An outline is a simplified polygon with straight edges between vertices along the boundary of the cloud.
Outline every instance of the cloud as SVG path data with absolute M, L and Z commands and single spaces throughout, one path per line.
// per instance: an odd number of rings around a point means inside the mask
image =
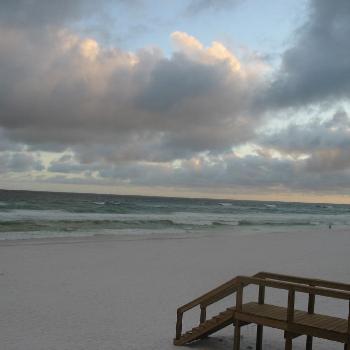
M 264 98 L 260 101 L 260 105 L 266 108 L 275 107 L 298 107 L 312 103 L 321 103 L 327 101 L 335 101 L 341 99 L 348 99 L 350 91 L 350 46 L 349 42 L 350 32 L 350 2 L 346 0 L 329 1 L 325 0 L 310 0 L 309 18 L 306 23 L 296 31 L 295 43 L 283 53 L 281 67 L 275 76 Z
M 6 135 L 6 132 L 2 129 L 0 127 L 0 152 L 9 151 L 19 151 L 24 149 L 24 145 L 18 143 L 9 139 Z
M 318 150 L 326 150 L 334 148 L 346 148 L 350 147 L 350 119 L 347 113 L 343 110 L 338 110 L 330 119 L 324 120 L 317 118 L 301 124 L 292 123 L 287 127 L 275 133 L 264 136 L 259 140 L 261 144 L 278 149 L 279 150 L 288 153 L 309 153 Z
M 333 102 L 348 98 L 350 90 L 349 4 L 345 1 L 311 0 L 309 20 L 296 32 L 294 44 L 283 54 L 281 67 L 266 79 L 269 68 L 264 60 L 250 52 L 243 57 L 217 40 L 206 46 L 199 39 L 184 32 L 176 31 L 170 35 L 174 51 L 165 55 L 159 47 L 146 47 L 132 53 L 112 45 L 107 46 L 95 37 L 79 33 L 73 27 L 83 21 L 86 25 L 110 5 L 108 0 L 101 5 L 89 0 L 80 0 L 66 4 L 36 0 L 29 2 L 17 0 L 1 2 L 0 10 L 0 173 L 31 173 L 36 180 L 66 183 L 80 183 L 182 188 L 211 188 L 253 191 L 350 191 L 350 121 L 346 110 L 340 110 L 327 120 L 306 118 L 303 124 L 290 122 L 288 127 L 269 134 L 256 134 L 264 122 L 262 112 L 273 115 L 277 108 L 282 115 L 286 109 L 325 101 L 334 107 Z M 187 11 L 193 15 L 208 10 L 218 10 L 237 5 L 242 1 L 195 1 L 190 1 Z M 243 157 L 231 150 L 252 142 L 256 148 Z M 53 152 L 50 159 L 45 159 L 45 151 Z M 118 1 L 121 6 L 130 6 L 130 2 Z M 136 1 L 131 4 L 138 6 L 141 2 Z
M 135 162 L 101 164 L 97 163 L 90 165 L 92 171 L 79 172 L 80 165 L 73 166 L 69 172 L 67 168 L 59 177 L 53 177 L 52 181 L 59 179 L 59 183 L 71 183 L 100 184 L 132 186 L 155 188 L 159 187 L 176 188 L 185 188 L 197 191 L 206 191 L 214 188 L 221 193 L 226 190 L 232 193 L 262 193 L 309 192 L 316 191 L 321 194 L 334 193 L 350 194 L 350 169 L 335 169 L 320 172 L 310 168 L 306 159 L 295 160 L 288 158 L 273 158 L 266 152 L 258 152 L 260 154 L 243 157 L 239 157 L 234 154 L 229 154 L 217 156 L 200 155 L 190 159 L 180 161 L 175 164 L 169 163 Z M 69 174 L 76 173 L 78 177 L 72 178 Z
M 128 52 L 115 48 L 105 48 L 92 38 L 83 38 L 65 29 L 47 33 L 35 42 L 23 31 L 1 26 L 0 49 L 4 53 L 0 57 L 0 77 L 2 82 L 0 90 L 0 124 L 9 139 L 28 145 L 31 149 L 60 151 L 66 148 L 74 149 L 85 162 L 93 162 L 93 157 L 100 158 L 113 162 L 138 160 L 165 161 L 178 158 L 189 157 L 196 152 L 224 150 L 251 137 L 260 117 L 249 113 L 253 87 L 258 87 L 261 82 L 260 71 L 252 69 L 252 62 L 246 65 L 238 60 L 233 53 L 220 43 L 216 42 L 210 47 L 206 48 L 196 39 L 185 33 L 176 32 L 171 36 L 177 43 L 177 50 L 168 58 L 157 48 L 144 49 L 137 52 Z
M 210 47 L 206 48 L 204 46 L 201 42 L 194 37 L 184 32 L 175 31 L 171 35 L 171 37 L 175 46 L 177 47 L 179 51 L 186 55 L 189 58 L 200 62 L 204 64 L 214 65 L 220 62 L 224 62 L 229 65 L 232 71 L 239 73 L 244 73 L 243 68 L 241 71 L 241 65 L 237 57 L 227 48 L 221 43 L 215 40 Z
M 123 159 L 113 160 L 114 152 L 96 150 L 97 154 L 106 156 L 100 158 L 91 156 L 88 148 L 85 157 L 83 151 L 78 151 L 75 156 L 70 155 L 52 163 L 48 170 L 62 173 L 59 182 L 64 183 L 71 183 L 71 177 L 65 175 L 75 173 L 85 183 L 97 184 L 145 186 L 152 187 L 186 188 L 198 191 L 215 188 L 219 191 L 225 191 L 229 188 L 232 193 L 283 193 L 292 191 L 299 193 L 317 192 L 321 194 L 339 193 L 350 194 L 350 118 L 344 109 L 338 111 L 328 118 L 315 118 L 301 124 L 292 123 L 283 129 L 276 130 L 272 133 L 266 134 L 259 134 L 254 140 L 255 144 L 246 155 L 238 151 L 190 153 L 184 158 L 173 161 L 173 157 L 164 158 L 160 163 L 158 158 L 152 160 L 142 156 L 136 161 L 128 161 L 128 156 Z M 145 150 L 154 156 L 158 147 Z M 167 151 L 176 149 L 170 146 Z
M 40 171 L 44 169 L 44 167 L 40 159 L 39 160 L 36 156 L 29 153 L 11 152 L 0 152 L 0 173 L 6 173 L 13 172 L 18 173 L 31 171 L 33 170 Z
M 297 157 L 301 155 L 305 155 L 305 166 L 307 171 L 314 173 L 336 173 L 340 171 L 350 171 L 350 119 L 347 113 L 343 110 L 339 110 L 330 119 L 323 121 L 319 119 L 315 119 L 301 125 L 293 124 L 282 130 L 276 133 L 260 137 L 260 144 L 268 148 L 271 148 L 288 155 L 293 155 Z
M 64 154 L 58 159 L 50 162 L 50 164 L 47 170 L 52 173 L 54 173 L 75 174 L 73 173 L 80 174 L 86 176 L 87 176 L 97 169 L 94 165 L 90 164 L 83 164 L 79 162 L 75 159 L 74 155 L 70 154 Z

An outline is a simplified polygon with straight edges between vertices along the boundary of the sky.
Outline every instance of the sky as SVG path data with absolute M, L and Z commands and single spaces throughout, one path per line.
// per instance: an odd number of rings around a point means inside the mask
M 26 0 L 1 0 L 0 9 L 0 188 L 15 189 L 246 199 L 350 203 L 350 2 L 346 0 L 201 0 L 157 1 L 143 0 L 82 0 L 70 1 Z

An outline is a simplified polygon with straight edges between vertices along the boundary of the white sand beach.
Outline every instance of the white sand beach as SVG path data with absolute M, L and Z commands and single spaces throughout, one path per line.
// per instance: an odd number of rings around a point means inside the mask
M 287 232 L 236 234 L 230 233 L 184 238 L 151 239 L 151 237 L 125 240 L 111 238 L 50 240 L 4 241 L 0 243 L 0 337 L 2 350 L 85 350 L 180 349 L 172 344 L 175 332 L 176 312 L 177 307 L 206 292 L 219 284 L 240 274 L 251 275 L 261 270 L 350 282 L 349 254 L 350 248 L 350 232 L 343 229 L 316 229 L 297 229 Z M 220 350 L 232 348 L 233 327 L 229 326 L 211 337 L 193 344 L 188 348 Z M 316 300 L 316 310 L 347 317 L 347 304 L 340 302 L 329 302 L 324 298 Z M 264 349 L 283 349 L 284 345 L 282 332 L 266 329 L 264 336 Z M 255 325 L 242 328 L 242 349 L 253 349 L 255 340 Z M 315 349 L 343 349 L 342 344 L 316 340 Z M 185 318 L 184 328 L 199 321 L 199 310 Z M 294 341 L 294 349 L 303 349 L 305 340 L 302 336 Z M 281 303 L 286 303 L 286 297 L 272 294 Z

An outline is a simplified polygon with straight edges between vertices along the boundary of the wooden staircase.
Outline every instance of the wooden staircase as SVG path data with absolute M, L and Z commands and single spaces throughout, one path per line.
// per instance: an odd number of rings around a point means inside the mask
M 233 324 L 234 316 L 234 312 L 235 308 L 231 307 L 233 308 L 228 308 L 224 311 L 210 319 L 200 324 L 199 326 L 195 327 L 183 334 L 182 334 L 180 338 L 174 340 L 174 344 L 179 346 L 184 345 L 199 339 L 204 338 L 217 331 L 229 325 Z
M 239 279 L 234 278 L 196 299 L 184 305 L 177 309 L 177 313 L 176 336 L 174 340 L 174 345 L 184 345 L 197 340 L 204 338 L 221 329 L 233 324 L 235 311 L 235 307 L 228 308 L 222 312 L 208 320 L 206 318 L 206 310 L 208 306 L 236 292 L 239 287 Z M 184 312 L 185 312 L 197 306 L 200 306 L 200 323 L 199 325 L 184 333 L 182 333 L 182 320 Z
M 263 327 L 266 326 L 279 329 L 284 331 L 285 343 L 285 350 L 292 350 L 292 339 L 306 334 L 306 350 L 312 350 L 313 337 L 317 337 L 343 343 L 345 350 L 350 350 L 350 284 L 292 276 L 264 272 L 260 272 L 251 277 L 239 276 L 225 283 L 196 299 L 182 306 L 177 309 L 176 336 L 174 340 L 174 345 L 181 346 L 206 337 L 215 332 L 229 325 L 233 325 L 235 330 L 234 335 L 234 350 L 240 350 L 240 328 L 251 323 L 257 324 L 256 350 L 262 350 Z M 348 319 L 314 313 L 315 296 L 321 296 L 348 301 Z M 265 304 L 265 287 L 288 291 L 288 307 Z M 182 325 L 183 313 L 198 306 L 200 307 L 200 320 L 199 325 L 182 334 Z M 230 307 L 210 319 L 206 319 L 207 307 L 212 304 L 230 295 L 232 296 L 232 303 L 235 307 Z M 257 286 L 259 290 L 257 302 L 243 303 L 243 291 L 248 285 Z M 307 311 L 298 310 L 294 308 L 296 292 L 308 295 L 308 304 Z

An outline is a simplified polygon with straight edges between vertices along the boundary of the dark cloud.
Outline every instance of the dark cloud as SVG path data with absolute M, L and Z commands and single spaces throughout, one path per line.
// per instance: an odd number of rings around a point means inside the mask
M 314 191 L 320 193 L 350 193 L 350 120 L 345 110 L 340 110 L 328 119 L 315 118 L 301 125 L 293 124 L 273 134 L 261 135 L 255 139 L 258 146 L 256 154 L 240 157 L 231 152 L 227 152 L 215 154 L 211 152 L 191 154 L 175 163 L 163 161 L 145 161 L 145 154 L 136 161 L 127 161 L 128 157 L 121 159 L 113 159 L 113 150 L 107 151 L 96 150 L 96 155 L 105 155 L 99 159 L 79 150 L 75 156 L 66 156 L 58 161 L 52 163 L 49 170 L 68 174 L 73 173 L 78 174 L 84 183 L 117 185 L 130 184 L 137 186 L 184 188 L 191 188 L 200 191 L 214 187 L 220 191 L 230 188 L 231 191 L 284 192 L 292 191 L 303 192 Z M 70 183 L 71 180 L 63 175 L 59 178 L 60 183 Z M 157 147 L 144 150 L 155 156 Z M 177 147 L 169 147 L 169 152 Z M 276 156 L 277 150 L 281 156 Z
M 340 170 L 350 170 L 350 119 L 345 111 L 338 111 L 331 119 L 324 121 L 317 119 L 302 125 L 291 125 L 279 132 L 268 136 L 261 137 L 260 143 L 266 147 L 274 149 L 290 155 L 298 156 L 303 155 L 307 156 L 304 163 L 307 171 L 312 172 L 321 172 L 336 173 Z
M 64 175 L 59 176 L 59 183 L 81 183 L 90 184 L 126 185 L 155 187 L 186 188 L 200 190 L 216 188 L 219 192 L 229 188 L 233 193 L 248 192 L 282 192 L 295 191 L 299 192 L 310 191 L 316 191 L 320 193 L 336 193 L 340 191 L 344 194 L 350 194 L 350 171 L 346 169 L 332 169 L 332 171 L 317 171 L 311 169 L 307 160 L 298 160 L 274 158 L 268 155 L 260 154 L 253 156 L 247 156 L 243 158 L 227 154 L 223 157 L 208 157 L 204 156 L 182 161 L 175 168 L 169 164 L 142 162 L 128 162 L 115 164 L 91 164 L 91 171 L 87 171 L 79 177 L 72 179 Z M 66 171 L 64 173 L 79 173 L 79 171 Z
M 310 171 L 318 174 L 326 172 L 331 174 L 337 173 L 338 170 L 349 170 L 350 166 L 350 147 L 346 150 L 340 149 L 333 149 L 321 151 L 315 151 L 310 158 L 306 161 L 307 169 Z
M 69 154 L 69 155 L 65 154 L 62 156 L 57 160 L 51 162 L 50 165 L 47 170 L 50 172 L 59 173 L 71 174 L 74 173 L 85 175 L 89 175 L 92 171 L 96 170 L 93 165 L 89 164 L 84 164 L 77 161 L 73 155 Z
M 276 133 L 271 134 L 260 138 L 259 143 L 265 146 L 274 148 L 287 153 L 311 153 L 315 151 L 321 151 L 335 149 L 350 149 L 350 119 L 345 111 L 337 111 L 332 118 L 327 120 L 314 119 L 303 124 L 292 124 Z
M 151 111 L 168 111 L 183 103 L 184 100 L 190 100 L 202 96 L 210 96 L 214 93 L 216 89 L 221 88 L 222 84 L 228 71 L 224 65 L 212 66 L 202 64 L 189 60 L 185 55 L 175 54 L 171 60 L 164 58 L 158 61 L 151 72 L 149 81 L 145 88 L 137 98 L 137 101 L 141 107 Z
M 295 44 L 283 53 L 281 69 L 277 73 L 274 80 L 261 104 L 266 108 L 273 107 L 297 107 L 311 103 L 317 103 L 342 99 L 348 99 L 350 95 L 350 44 L 349 40 L 350 34 L 350 2 L 346 0 L 311 0 L 308 20 L 296 33 Z
M 40 159 L 29 153 L 21 153 L 5 152 L 0 154 L 0 173 L 17 172 L 25 172 L 34 170 L 39 171 L 43 170 L 44 167 Z
M 9 151 L 19 151 L 24 149 L 25 147 L 25 146 L 14 141 L 7 137 L 6 132 L 2 129 L 0 127 L 0 152 Z

